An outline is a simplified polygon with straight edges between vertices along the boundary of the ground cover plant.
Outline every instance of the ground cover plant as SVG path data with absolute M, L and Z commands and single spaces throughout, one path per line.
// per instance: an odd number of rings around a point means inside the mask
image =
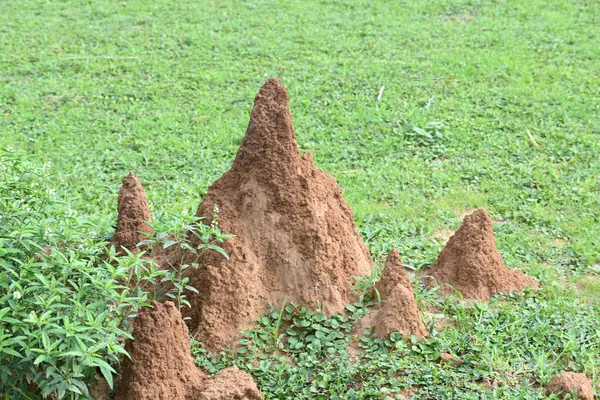
M 281 1 L 174 3 L 164 1 L 100 3 L 26 1 L 0 4 L 0 146 L 10 148 L 1 153 L 0 261 L 3 266 L 15 258 L 31 263 L 20 280 L 44 284 L 34 268 L 61 265 L 75 269 L 91 260 L 113 233 L 119 180 L 132 168 L 144 183 L 157 223 L 170 224 L 176 217 L 187 221 L 211 182 L 228 169 L 246 126 L 252 98 L 267 76 L 280 77 L 289 91 L 299 146 L 338 181 L 354 211 L 359 231 L 376 259 L 397 247 L 407 266 L 415 271 L 432 264 L 465 210 L 484 206 L 494 218 L 497 245 L 507 266 L 521 269 L 541 283 L 541 289 L 495 298 L 489 303 L 461 303 L 457 297 L 441 301 L 437 293 L 414 283 L 417 302 L 432 335 L 421 342 L 381 341 L 349 330 L 349 321 L 362 313 L 372 298 L 348 307 L 348 313 L 327 318 L 288 303 L 270 312 L 247 337 L 236 354 L 210 354 L 193 344 L 197 362 L 215 372 L 234 363 L 252 373 L 265 398 L 382 398 L 402 393 L 421 398 L 543 398 L 543 388 L 554 373 L 569 369 L 587 373 L 598 393 L 600 341 L 598 322 L 600 283 L 600 163 L 596 161 L 600 146 L 600 90 L 596 82 L 600 69 L 600 4 L 586 1 L 535 2 L 496 1 L 370 2 L 337 1 L 285 2 Z M 37 346 L 17 336 L 2 338 L 2 366 L 13 361 L 11 348 Z M 4 286 L 0 283 L 0 311 L 24 297 L 25 289 Z M 34 253 L 47 245 L 55 247 L 52 257 L 66 257 L 59 264 L 35 260 Z M 5 335 L 15 316 L 1 313 Z M 100 359 L 118 369 L 114 357 L 103 351 Z M 438 361 L 440 352 L 452 354 L 455 362 Z M 99 372 L 91 369 L 80 377 L 83 381 Z M 75 372 L 66 357 L 63 372 Z M 66 397 L 77 393 L 72 387 L 64 387 Z

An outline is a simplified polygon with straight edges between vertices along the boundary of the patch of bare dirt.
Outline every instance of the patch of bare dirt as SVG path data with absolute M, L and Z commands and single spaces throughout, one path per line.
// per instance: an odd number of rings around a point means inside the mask
M 356 230 L 352 211 L 342 197 L 342 192 L 334 178 L 315 167 L 310 154 L 300 156 L 288 104 L 287 91 L 277 79 L 268 79 L 257 95 L 245 136 L 230 170 L 210 187 L 196 214 L 205 218 L 205 223 L 217 223 L 221 230 L 236 237 L 226 241 L 224 248 L 230 257 L 229 261 L 217 253 L 207 253 L 201 261 L 201 267 L 190 272 L 190 284 L 199 290 L 199 294 L 189 293 L 189 299 L 192 307 L 186 314 L 190 319 L 190 325 L 204 345 L 214 350 L 233 343 L 239 336 L 240 329 L 245 329 L 270 306 L 279 306 L 284 300 L 313 307 L 320 301 L 326 314 L 341 312 L 352 299 L 351 283 L 356 276 L 370 272 L 372 262 L 368 250 Z M 218 209 L 218 221 L 213 221 L 214 209 Z
M 600 276 L 595 275 L 591 274 L 584 274 L 584 275 L 580 277 L 575 285 L 575 288 L 581 290 L 585 290 L 587 286 L 592 286 L 596 287 L 596 286 L 600 288 Z
M 557 247 L 562 248 L 566 246 L 568 242 L 564 239 L 560 238 L 555 238 L 553 241 L 553 245 Z
M 136 245 L 147 238 L 141 232 L 152 234 L 152 228 L 144 221 L 151 222 L 151 215 L 147 197 L 139 179 L 131 172 L 123 179 L 118 200 L 118 214 L 117 229 L 110 243 L 122 254 L 121 246 L 131 251 L 136 251 Z
M 565 398 L 569 394 L 575 394 L 579 400 L 593 400 L 594 398 L 593 389 L 590 381 L 584 374 L 571 372 L 563 372 L 552 377 L 552 378 L 547 387 L 546 392 L 548 396 L 553 393 L 558 395 L 561 398 Z
M 462 25 L 466 25 L 471 23 L 477 16 L 471 11 L 467 11 L 462 13 L 448 13 L 440 16 L 440 19 L 445 22 L 448 21 L 454 21 Z
M 441 293 L 452 293 L 452 287 L 460 291 L 465 299 L 489 300 L 495 293 L 519 291 L 528 286 L 537 286 L 536 282 L 519 271 L 506 268 L 496 247 L 494 237 L 491 218 L 485 210 L 479 209 L 465 217 L 463 223 L 459 229 L 450 239 L 434 264 L 422 272 L 422 277 L 429 286 L 441 285 Z
M 412 389 L 407 389 L 399 393 L 397 398 L 402 399 L 409 399 L 416 395 L 416 391 Z

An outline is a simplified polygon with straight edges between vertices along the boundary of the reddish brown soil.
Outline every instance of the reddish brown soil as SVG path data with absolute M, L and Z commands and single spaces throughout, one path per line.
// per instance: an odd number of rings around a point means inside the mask
M 127 341 L 126 349 L 133 359 L 125 358 L 122 371 L 122 378 L 116 392 L 116 400 L 140 400 L 161 399 L 186 400 L 195 389 L 200 387 L 205 376 L 195 365 L 190 353 L 190 341 L 187 328 L 182 319 L 179 311 L 171 301 L 164 304 L 155 302 L 152 309 L 142 309 L 134 321 L 133 341 Z
M 563 372 L 552 377 L 552 378 L 547 387 L 546 392 L 548 396 L 553 393 L 557 394 L 561 398 L 565 398 L 567 394 L 576 394 L 578 399 L 585 400 L 593 400 L 594 396 L 591 383 L 584 374 L 571 372 Z
M 229 400 L 233 399 L 246 400 L 262 400 L 263 398 L 249 374 L 241 371 L 236 367 L 232 367 L 222 371 L 211 380 L 208 383 L 192 400 Z
M 404 335 L 414 335 L 420 338 L 426 335 L 427 331 L 420 318 L 419 312 L 416 305 L 413 292 L 411 287 L 407 287 L 399 283 L 394 289 L 375 317 L 375 332 L 382 338 L 388 338 L 391 333 L 396 331 Z
M 398 251 L 395 248 L 390 251 L 387 258 L 379 280 L 376 284 L 376 287 L 383 299 L 387 298 L 398 284 L 408 287 L 410 286 L 409 278 L 402 264 L 402 259 Z
M 320 301 L 325 313 L 341 312 L 351 297 L 350 282 L 357 276 L 370 270 L 371 259 L 367 248 L 356 231 L 352 211 L 343 199 L 341 190 L 333 177 L 315 167 L 310 155 L 299 156 L 286 90 L 277 79 L 269 79 L 257 94 L 247 130 L 231 169 L 211 186 L 196 214 L 211 223 L 215 206 L 219 209 L 218 224 L 223 232 L 236 235 L 225 242 L 225 250 L 230 256 L 229 260 L 215 253 L 205 255 L 201 262 L 202 267 L 191 272 L 190 283 L 199 290 L 199 294 L 190 293 L 191 310 L 187 314 L 191 319 L 190 327 L 199 333 L 198 337 L 209 348 L 218 349 L 237 340 L 239 330 L 247 327 L 270 306 L 278 307 L 286 300 L 313 307 Z
M 453 289 L 449 285 L 460 291 L 465 299 L 489 300 L 495 293 L 519 291 L 528 286 L 538 286 L 533 280 L 519 271 L 506 268 L 497 249 L 495 244 L 491 218 L 485 210 L 479 209 L 471 214 L 466 216 L 461 227 L 450 239 L 434 264 L 423 273 L 425 281 L 431 286 L 441 285 L 441 293 L 452 293 Z
M 374 326 L 374 332 L 378 334 L 382 339 L 387 339 L 392 332 L 396 331 L 403 335 L 410 336 L 414 335 L 420 338 L 426 335 L 427 331 L 421 320 L 408 274 L 403 267 L 401 258 L 397 250 L 393 249 L 388 256 L 380 279 L 376 285 L 382 298 L 385 302 L 373 310 L 371 314 L 366 317 L 360 322 L 362 327 Z
M 118 218 L 117 229 L 111 241 L 111 245 L 113 245 L 122 253 L 121 246 L 135 252 L 137 243 L 147 238 L 139 232 L 152 233 L 152 228 L 143 221 L 151 222 L 151 215 L 147 197 L 139 179 L 131 172 L 123 179 L 118 200 Z
M 190 353 L 190 340 L 187 328 L 177 307 L 171 301 L 164 304 L 154 302 L 152 309 L 143 309 L 134 320 L 133 341 L 127 341 L 126 349 L 133 359 L 125 358 L 122 370 L 122 376 L 115 391 L 115 400 L 169 400 L 236 399 L 261 400 L 262 397 L 250 375 L 235 368 L 225 369 L 213 379 L 208 379 L 204 373 L 196 367 Z

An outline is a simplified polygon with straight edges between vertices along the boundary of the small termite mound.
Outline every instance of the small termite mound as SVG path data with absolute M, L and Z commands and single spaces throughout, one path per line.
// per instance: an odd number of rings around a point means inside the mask
M 130 171 L 129 175 L 123 178 L 118 200 L 118 218 L 116 231 L 111 241 L 111 245 L 115 246 L 119 253 L 123 253 L 122 247 L 132 251 L 136 251 L 136 247 L 139 242 L 146 239 L 143 233 L 152 234 L 152 228 L 145 222 L 151 222 L 151 215 L 147 197 L 139 178 Z
M 416 304 L 413 290 L 408 274 L 402 265 L 402 260 L 397 250 L 393 249 L 388 256 L 380 280 L 375 284 L 384 302 L 372 311 L 361 324 L 363 328 L 373 326 L 376 334 L 383 339 L 387 339 L 392 332 L 397 332 L 405 336 L 416 336 L 420 338 L 427 335 L 427 330 L 422 321 Z
M 235 365 L 222 371 L 218 374 L 206 384 L 193 400 L 229 400 L 233 399 L 244 400 L 262 400 L 263 398 L 249 374 L 239 370 Z
M 380 278 L 376 283 L 376 287 L 379 292 L 381 297 L 385 298 L 389 297 L 394 288 L 399 284 L 406 286 L 410 286 L 410 280 L 402 264 L 402 259 L 397 249 L 393 248 L 388 255 Z
M 134 321 L 133 340 L 127 341 L 126 348 L 132 359 L 125 358 L 122 368 L 122 377 L 115 392 L 115 400 L 154 400 L 158 399 L 171 400 L 234 399 L 259 400 L 263 398 L 250 376 L 235 367 L 224 370 L 213 379 L 209 379 L 195 364 L 190 353 L 190 340 L 187 328 L 177 307 L 171 302 L 160 303 L 154 302 L 152 308 L 142 309 Z
M 482 208 L 465 217 L 460 228 L 449 240 L 434 264 L 423 271 L 421 275 L 426 283 L 431 287 L 439 285 L 441 294 L 450 294 L 455 289 L 459 291 L 465 299 L 484 300 L 489 300 L 494 294 L 520 291 L 526 287 L 536 287 L 537 283 L 519 271 L 506 268 L 495 244 L 492 221 L 488 213 Z
M 571 395 L 571 398 L 575 398 L 583 400 L 593 400 L 594 398 L 593 389 L 590 381 L 583 373 L 564 372 L 553 376 L 548 385 L 546 391 L 546 395 L 557 394 L 559 398 L 566 398 L 567 395 Z
M 161 399 L 184 400 L 191 399 L 190 395 L 199 388 L 206 377 L 196 366 L 190 354 L 190 341 L 187 328 L 177 307 L 171 301 L 164 304 L 154 302 L 152 308 L 142 309 L 134 321 L 133 340 L 126 341 L 126 349 L 132 359 L 125 358 L 122 368 L 122 377 L 116 392 L 116 400 L 142 400 Z

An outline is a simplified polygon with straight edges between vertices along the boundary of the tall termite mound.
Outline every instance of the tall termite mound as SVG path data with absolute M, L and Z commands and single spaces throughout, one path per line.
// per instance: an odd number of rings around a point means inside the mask
M 139 179 L 131 172 L 122 181 L 122 185 L 119 193 L 118 204 L 118 218 L 116 231 L 110 243 L 122 254 L 122 247 L 132 251 L 136 250 L 136 245 L 146 238 L 141 232 L 152 233 L 152 228 L 144 221 L 151 222 L 151 215 L 147 197 Z
M 225 243 L 225 250 L 230 256 L 229 261 L 216 253 L 203 255 L 200 268 L 191 272 L 189 283 L 199 290 L 199 294 L 190 293 L 191 308 L 188 312 L 192 329 L 198 329 L 199 337 L 205 345 L 214 349 L 233 342 L 237 338 L 239 330 L 246 327 L 270 306 L 280 306 L 284 300 L 311 306 L 321 303 L 325 313 L 341 312 L 349 300 L 351 283 L 356 276 L 369 270 L 371 265 L 370 255 L 356 230 L 352 211 L 343 199 L 341 190 L 333 177 L 316 168 L 309 153 L 300 157 L 288 104 L 288 95 L 283 85 L 276 79 L 268 79 L 256 96 L 247 131 L 231 168 L 211 186 L 197 213 L 206 222 L 217 223 L 223 232 L 236 236 Z M 214 210 L 218 210 L 218 221 L 213 221 Z
M 495 244 L 492 221 L 488 213 L 484 209 L 479 209 L 466 216 L 459 230 L 451 237 L 438 258 L 432 266 L 424 271 L 425 281 L 431 286 L 440 285 L 442 292 L 451 293 L 452 289 L 449 285 L 461 292 L 463 297 L 467 299 L 489 300 L 495 293 L 512 292 L 519 291 L 528 286 L 538 286 L 533 280 L 517 270 L 507 269 L 504 264 Z
M 250 376 L 235 367 L 224 370 L 213 379 L 207 378 L 205 374 L 196 367 L 190 353 L 190 340 L 186 326 L 179 311 L 172 302 L 160 303 L 155 302 L 152 309 L 143 309 L 134 320 L 133 340 L 127 341 L 126 348 L 132 359 L 125 358 L 122 369 L 122 377 L 115 391 L 115 400 L 191 400 L 208 399 L 215 400 L 236 399 L 261 400 L 262 396 Z
M 388 256 L 380 279 L 376 285 L 381 297 L 384 302 L 380 306 L 375 308 L 372 315 L 368 316 L 364 322 L 362 327 L 374 326 L 374 332 L 384 339 L 388 338 L 391 333 L 396 331 L 404 335 L 414 335 L 420 338 L 426 335 L 427 331 L 421 320 L 408 274 L 402 265 L 402 260 L 397 250 L 393 248 Z

